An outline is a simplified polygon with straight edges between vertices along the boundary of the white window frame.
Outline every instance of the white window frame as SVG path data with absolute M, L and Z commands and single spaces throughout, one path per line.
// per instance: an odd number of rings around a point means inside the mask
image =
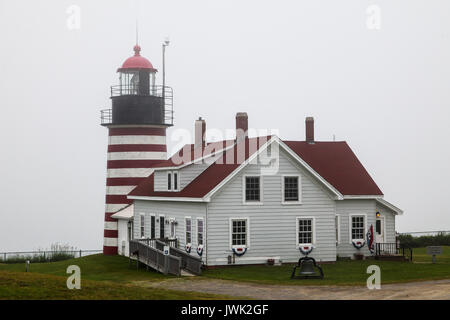
M 281 183 L 282 189 L 281 187 L 282 192 L 281 195 L 282 199 L 281 203 L 284 205 L 295 205 L 302 204 L 302 182 L 301 175 L 295 174 L 287 174 L 281 176 Z M 297 177 L 298 179 L 298 201 L 286 201 L 285 198 L 285 178 L 288 177 Z
M 336 245 L 340 244 L 341 242 L 341 216 L 340 214 L 336 214 L 335 217 L 335 225 L 337 219 L 337 226 L 336 224 L 335 228 L 337 232 L 337 236 Z
M 192 232 L 193 228 L 193 220 L 191 216 L 186 216 L 185 219 L 185 223 L 184 234 L 185 244 L 191 243 L 192 245 L 193 241 L 193 236 Z M 187 221 L 190 220 L 190 236 L 191 240 L 189 243 L 187 240 Z
M 199 217 L 195 220 L 197 220 L 196 231 L 197 231 L 197 235 L 196 239 L 197 241 L 197 245 L 200 245 L 199 241 L 199 237 L 198 236 L 200 232 L 199 231 L 199 221 L 202 221 L 203 231 L 201 232 L 202 234 L 202 245 L 206 244 L 205 243 L 205 221 L 203 217 Z
M 231 249 L 239 247 L 242 247 L 242 245 L 233 245 L 232 242 L 233 225 L 233 221 L 238 220 L 246 220 L 246 243 L 245 248 L 250 248 L 250 218 L 248 217 L 233 217 L 229 219 L 229 244 Z
M 297 216 L 295 221 L 296 227 L 296 247 L 298 248 L 302 246 L 311 245 L 317 244 L 316 243 L 316 224 L 315 217 L 311 216 Z M 299 220 L 312 220 L 312 243 L 299 243 Z
M 353 240 L 358 241 L 356 240 L 361 240 L 365 241 L 365 239 L 364 238 L 367 232 L 367 214 L 363 213 L 357 213 L 353 214 L 349 214 L 349 243 L 351 244 Z M 364 226 L 363 237 L 362 239 L 352 239 L 352 217 L 358 217 L 360 216 L 364 217 Z
M 242 186 L 242 203 L 245 205 L 263 205 L 263 177 L 262 175 L 254 174 L 246 174 L 248 175 L 243 175 Z M 246 198 L 246 178 L 248 177 L 259 177 L 259 184 L 260 200 L 258 201 L 247 201 Z
M 173 170 L 175 171 L 167 171 L 166 174 L 166 183 L 167 191 L 176 192 L 180 191 L 180 174 L 178 170 Z M 169 173 L 170 175 L 170 179 L 171 189 L 168 188 L 168 182 L 169 184 L 168 178 L 169 180 Z M 175 188 L 175 180 L 176 182 L 176 187 L 178 188 Z M 176 175 L 176 181 L 175 178 L 175 173 Z
M 140 213 L 139 230 L 139 234 L 141 239 L 144 239 L 145 237 L 145 215 L 144 213 Z

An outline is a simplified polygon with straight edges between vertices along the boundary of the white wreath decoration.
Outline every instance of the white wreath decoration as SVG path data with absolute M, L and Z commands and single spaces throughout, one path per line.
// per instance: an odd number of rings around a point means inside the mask
M 314 246 L 312 245 L 303 245 L 299 246 L 299 249 L 302 254 L 306 256 L 310 253 L 311 253 L 314 248 Z
M 245 254 L 247 250 L 247 248 L 242 246 L 243 247 L 236 247 L 232 248 L 233 253 L 237 255 L 237 256 L 241 256 Z
M 199 246 L 198 244 L 197 250 L 197 254 L 200 256 L 202 256 L 204 248 L 204 246 L 200 244 Z
M 352 240 L 352 242 L 353 246 L 359 250 L 360 249 L 363 247 L 364 247 L 365 243 L 365 240 Z
M 187 243 L 185 247 L 186 252 L 189 253 L 191 252 L 191 243 Z

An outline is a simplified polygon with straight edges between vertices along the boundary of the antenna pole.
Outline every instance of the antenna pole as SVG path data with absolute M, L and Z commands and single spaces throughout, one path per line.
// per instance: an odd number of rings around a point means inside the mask
M 163 79 L 162 82 L 163 82 L 162 87 L 162 91 L 163 105 L 165 109 L 165 50 L 168 45 L 169 45 L 170 41 L 166 38 L 162 45 L 162 61 L 163 59 L 162 67 L 163 71 L 162 69 L 163 76 L 162 74 Z
M 139 35 L 138 31 L 139 33 L 138 26 L 138 18 L 136 18 L 136 45 L 140 44 L 139 43 Z

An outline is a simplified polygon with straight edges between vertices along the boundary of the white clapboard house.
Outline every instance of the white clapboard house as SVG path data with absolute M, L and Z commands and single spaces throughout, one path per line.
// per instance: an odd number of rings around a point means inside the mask
M 314 122 L 312 118 L 306 118 L 306 141 L 285 141 L 276 136 L 267 136 L 252 138 L 247 137 L 248 120 L 246 113 L 238 113 L 236 117 L 236 139 L 211 143 L 205 141 L 205 121 L 200 119 L 195 124 L 195 144 L 186 146 L 169 159 L 155 164 L 152 174 L 127 195 L 134 203 L 111 216 L 119 221 L 118 233 L 119 253 L 127 256 L 129 239 L 152 238 L 178 239 L 178 247 L 201 259 L 206 266 L 234 264 L 262 264 L 273 258 L 274 262 L 296 262 L 301 255 L 299 248 L 314 247 L 310 255 L 320 262 L 336 261 L 337 257 L 352 257 L 358 252 L 369 255 L 367 233 L 372 228 L 375 243 L 395 243 L 395 218 L 403 211 L 383 199 L 384 195 L 345 141 L 314 141 Z

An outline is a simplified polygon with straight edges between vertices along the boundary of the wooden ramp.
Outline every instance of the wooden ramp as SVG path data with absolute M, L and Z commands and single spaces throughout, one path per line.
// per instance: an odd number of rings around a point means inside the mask
M 202 260 L 176 248 L 170 247 L 169 255 L 164 255 L 163 249 L 166 243 L 156 240 L 150 242 L 146 240 L 130 240 L 130 259 L 139 261 L 141 263 L 155 270 L 164 274 L 171 274 L 179 276 L 184 275 L 201 275 Z

